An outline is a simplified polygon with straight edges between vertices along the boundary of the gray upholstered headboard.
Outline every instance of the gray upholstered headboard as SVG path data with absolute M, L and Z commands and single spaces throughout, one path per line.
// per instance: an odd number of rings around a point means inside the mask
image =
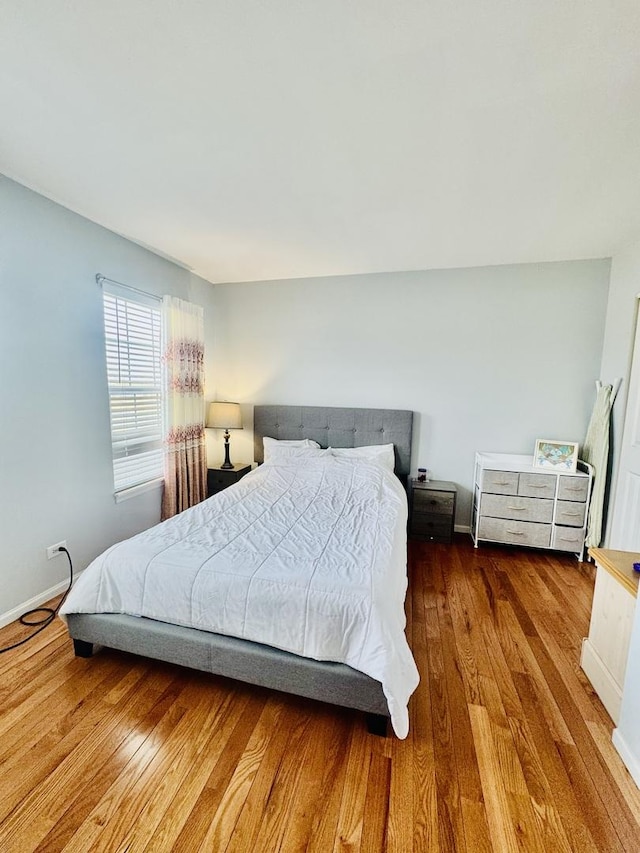
M 307 438 L 317 441 L 323 447 L 354 447 L 392 443 L 395 449 L 396 473 L 403 481 L 410 471 L 413 412 L 405 410 L 372 409 L 263 405 L 254 407 L 254 455 L 257 462 L 263 462 L 263 437 L 266 436 L 281 440 L 293 440 Z

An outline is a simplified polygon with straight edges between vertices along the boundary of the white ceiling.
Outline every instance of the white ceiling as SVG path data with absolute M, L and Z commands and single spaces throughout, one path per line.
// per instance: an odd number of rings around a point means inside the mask
M 632 0 L 179 0 L 0 0 L 0 171 L 100 224 L 175 259 L 214 282 L 602 257 L 640 235 L 640 2 Z

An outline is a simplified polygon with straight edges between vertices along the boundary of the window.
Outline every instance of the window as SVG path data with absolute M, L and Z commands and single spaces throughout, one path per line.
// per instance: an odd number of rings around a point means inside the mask
M 109 392 L 114 482 L 116 493 L 163 477 L 162 426 L 161 333 L 160 300 L 103 281 L 103 289 L 107 371 Z

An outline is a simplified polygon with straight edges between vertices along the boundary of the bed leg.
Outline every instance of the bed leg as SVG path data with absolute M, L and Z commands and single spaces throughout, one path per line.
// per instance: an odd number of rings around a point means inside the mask
M 383 737 L 387 737 L 387 727 L 388 719 L 385 715 L 371 714 L 366 714 L 366 719 L 367 729 L 369 733 L 378 736 Z
M 93 653 L 93 643 L 88 642 L 74 638 L 73 641 L 74 648 L 74 652 L 76 657 L 86 658 L 90 658 Z

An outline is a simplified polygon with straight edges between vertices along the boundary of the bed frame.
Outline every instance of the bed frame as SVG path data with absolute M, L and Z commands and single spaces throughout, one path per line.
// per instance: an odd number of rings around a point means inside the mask
M 387 734 L 388 708 L 380 682 L 344 664 L 316 661 L 253 642 L 144 618 L 117 614 L 68 614 L 67 621 L 76 657 L 91 657 L 95 644 L 177 664 L 257 685 L 366 712 L 369 731 L 379 735 Z M 277 406 L 256 406 L 254 412 L 254 445 L 256 462 L 263 462 L 263 437 L 267 436 L 281 440 L 308 438 L 316 440 L 321 446 L 348 447 L 394 443 L 396 459 L 396 473 L 405 485 L 410 466 L 413 412 L 402 410 Z

